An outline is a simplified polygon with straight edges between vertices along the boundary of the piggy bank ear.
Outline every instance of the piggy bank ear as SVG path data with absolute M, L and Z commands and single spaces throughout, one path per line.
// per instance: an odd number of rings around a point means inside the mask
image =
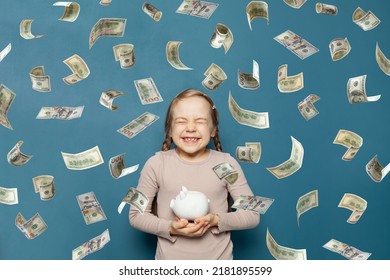
M 188 189 L 184 186 L 182 186 L 182 191 L 184 192 L 188 192 Z
M 185 199 L 186 195 L 186 192 L 184 191 L 180 191 L 179 195 L 180 199 L 181 200 Z

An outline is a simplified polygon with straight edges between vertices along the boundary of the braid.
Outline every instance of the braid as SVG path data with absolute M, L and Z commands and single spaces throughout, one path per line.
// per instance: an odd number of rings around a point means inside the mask
M 170 149 L 172 141 L 171 137 L 170 137 L 167 135 L 163 143 L 162 147 L 162 151 L 168 151 Z
M 216 130 L 215 136 L 213 137 L 214 143 L 216 150 L 221 152 L 222 150 L 221 141 L 220 143 L 218 132 L 218 127 Z

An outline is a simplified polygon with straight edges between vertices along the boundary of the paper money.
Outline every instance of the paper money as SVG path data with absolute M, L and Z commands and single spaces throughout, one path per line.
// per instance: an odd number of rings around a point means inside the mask
M 341 145 L 348 148 L 348 149 L 342 158 L 343 160 L 348 161 L 352 160 L 360 148 L 363 144 L 363 138 L 354 132 L 348 130 L 342 129 L 340 129 L 337 134 L 332 144 L 336 144 Z
M 345 193 L 339 203 L 338 207 L 340 207 L 348 209 L 352 211 L 352 213 L 348 219 L 347 222 L 351 224 L 353 224 L 357 223 L 360 218 L 363 214 L 367 207 L 367 201 L 364 199 L 354 194 L 349 193 Z
M 294 8 L 298 9 L 302 7 L 303 5 L 304 4 L 305 4 L 307 0 L 283 0 L 286 4 Z
M 80 5 L 76 2 L 66 2 L 60 1 L 62 2 L 56 2 L 52 5 L 55 6 L 61 6 L 65 7 L 64 10 L 63 15 L 58 19 L 62 21 L 73 22 L 78 18 L 80 11 Z
M 343 58 L 350 52 L 351 48 L 350 44 L 347 38 L 341 39 L 343 38 L 335 38 L 330 42 L 329 46 L 331 57 L 333 61 L 337 61 Z
M 102 0 L 98 3 L 103 6 L 108 6 L 112 1 L 113 0 Z
M 20 36 L 25 39 L 31 39 L 40 38 L 44 36 L 45 35 L 33 35 L 31 31 L 31 27 L 32 23 L 34 20 L 30 19 L 23 19 L 20 24 Z
M 384 167 L 381 165 L 378 159 L 377 155 L 375 155 L 366 165 L 366 171 L 367 173 L 373 181 L 378 183 L 382 181 L 386 175 L 390 172 L 390 163 L 389 163 Z
M 85 62 L 79 55 L 75 54 L 63 61 L 71 70 L 74 73 L 64 78 L 63 79 L 64 82 L 69 85 L 69 84 L 73 84 L 85 79 L 89 76 L 90 72 L 88 66 Z
M 260 197 L 262 196 L 243 195 L 240 195 L 240 197 L 234 201 L 233 206 L 232 204 L 231 208 L 239 209 L 248 210 L 260 213 L 261 214 L 265 214 L 274 201 L 274 199 L 270 198 Z
M 0 83 L 0 124 L 7 128 L 12 130 L 12 127 L 7 117 L 7 114 L 14 99 L 16 95 L 15 93 L 4 85 Z
M 381 50 L 377 41 L 376 46 L 376 60 L 380 68 L 386 75 L 390 76 L 390 61 L 384 54 Z
M 228 103 L 229 110 L 233 117 L 238 123 L 256 128 L 262 129 L 269 128 L 269 123 L 268 112 L 256 112 L 240 108 L 239 106 L 233 98 L 231 94 L 231 92 L 229 92 L 229 96 Z
M 210 45 L 214 48 L 219 48 L 223 45 L 226 54 L 230 48 L 234 41 L 234 38 L 232 33 L 230 29 L 225 25 L 221 23 L 218 23 L 210 40 Z
M 33 239 L 38 236 L 42 234 L 48 227 L 47 225 L 39 213 L 36 213 L 33 217 L 26 221 L 22 214 L 19 212 L 16 217 L 15 222 L 15 224 L 25 236 L 29 239 Z
M 105 220 L 107 219 L 107 218 L 102 208 L 93 191 L 76 196 L 76 198 L 78 203 L 84 219 L 87 225 Z
M 144 2 L 144 4 L 142 6 L 142 10 L 155 21 L 157 22 L 160 21 L 160 20 L 162 16 L 162 12 L 152 5 L 146 2 Z
M 353 13 L 352 17 L 352 21 L 355 23 L 365 31 L 371 30 L 372 29 L 379 25 L 381 21 L 370 11 L 366 12 L 358 6 Z
M 313 103 L 314 103 L 320 99 L 317 95 L 313 94 L 309 94 L 309 96 L 308 96 L 298 104 L 298 108 L 302 116 L 307 120 L 309 120 L 319 114 L 318 110 L 315 107 Z
M 147 78 L 138 80 L 134 80 L 134 83 L 139 97 L 141 102 L 143 105 L 155 103 L 164 101 L 158 90 L 152 78 Z
M 18 204 L 18 192 L 17 188 L 6 188 L 0 187 L 0 203 L 10 205 Z
M 139 165 L 139 164 L 132 166 L 126 168 L 124 161 L 124 157 L 125 153 L 118 155 L 111 158 L 109 162 L 109 169 L 111 174 L 113 178 L 118 179 L 134 172 L 138 169 Z
M 319 50 L 314 46 L 310 43 L 293 32 L 289 30 L 286 30 L 286 31 L 282 33 L 275 37 L 274 38 L 275 40 L 292 52 L 296 55 L 303 60 L 304 59 L 318 52 Z
M 118 207 L 118 212 L 120 215 L 125 205 L 128 204 L 132 205 L 142 214 L 143 214 L 148 204 L 149 200 L 146 195 L 145 195 L 134 187 L 131 187 L 128 191 L 126 195 L 122 200 L 122 201 Z
M 267 170 L 271 172 L 276 178 L 281 179 L 287 177 L 291 175 L 300 169 L 302 165 L 304 154 L 304 149 L 301 143 L 293 137 L 291 136 L 292 143 L 292 147 L 290 157 L 289 159 L 275 167 L 267 168 Z
M 61 152 L 63 159 L 67 168 L 71 170 L 82 170 L 92 168 L 99 165 L 104 163 L 104 161 L 98 146 L 96 146 L 92 148 L 76 154 L 64 153 L 66 152 Z
M 238 178 L 238 172 L 227 162 L 223 162 L 213 167 L 213 170 L 220 180 L 225 180 L 230 184 L 234 184 Z
M 179 48 L 182 43 L 183 42 L 177 41 L 168 41 L 167 45 L 166 46 L 166 57 L 171 66 L 179 70 L 193 70 L 193 68 L 190 68 L 183 64 L 180 58 L 179 53 Z
M 227 76 L 223 69 L 218 66 L 217 64 L 213 63 L 212 63 L 204 73 L 205 78 L 202 82 L 202 85 L 206 88 L 210 90 L 216 90 L 227 78 Z
M 21 141 L 18 141 L 16 145 L 8 152 L 7 156 L 7 160 L 9 164 L 16 166 L 21 166 L 26 164 L 32 157 L 32 155 L 27 155 L 21 152 L 20 149 L 24 142 L 20 140 Z
M 307 260 L 306 253 L 306 249 L 295 249 L 282 246 L 277 243 L 271 235 L 268 228 L 267 229 L 266 240 L 266 244 L 269 251 L 273 257 L 277 260 Z
M 306 212 L 315 207 L 318 207 L 319 204 L 318 199 L 318 190 L 313 190 L 301 196 L 298 200 L 296 205 L 297 217 L 297 221 L 299 226 L 299 220 L 301 215 Z
M 262 1 L 252 1 L 248 3 L 246 7 L 246 11 L 248 22 L 251 31 L 252 29 L 251 23 L 253 19 L 258 18 L 263 18 L 267 20 L 267 26 L 269 23 L 269 18 L 268 5 L 266 2 Z
M 300 73 L 293 76 L 287 76 L 287 70 L 288 64 L 284 64 L 278 67 L 278 81 L 277 85 L 280 92 L 284 93 L 288 93 L 295 92 L 301 90 L 304 86 L 304 79 L 303 72 Z
M 348 259 L 353 260 L 367 260 L 371 255 L 371 253 L 365 252 L 362 251 L 356 248 L 344 243 L 334 239 L 332 239 L 322 246 L 324 247 L 323 248 L 339 254 Z
M 379 100 L 381 96 L 382 95 L 379 95 L 367 97 L 366 90 L 366 79 L 367 75 L 364 75 L 355 77 L 349 79 L 347 85 L 347 96 L 350 104 L 357 103 L 373 102 Z
M 78 260 L 82 259 L 88 255 L 93 253 L 103 248 L 110 240 L 109 229 L 106 229 L 103 233 L 89 240 L 89 241 L 84 243 L 78 247 L 72 250 L 72 260 Z
M 95 24 L 92 28 L 90 33 L 89 40 L 89 48 L 91 49 L 96 42 L 100 37 L 123 37 L 125 30 L 126 23 L 126 19 L 124 18 L 100 18 Z
M 220 4 L 210 2 L 202 1 L 193 1 L 183 0 L 183 1 L 176 11 L 176 13 L 178 13 L 193 16 L 202 18 L 207 19 L 209 19 L 214 12 L 218 6 Z
M 114 100 L 115 99 L 120 96 L 122 96 L 127 95 L 118 90 L 112 89 L 104 91 L 103 91 L 100 97 L 99 102 L 102 105 L 113 111 L 117 110 L 118 108 L 118 106 L 112 104 Z
M 316 13 L 319 14 L 333 15 L 336 16 L 338 12 L 338 10 L 337 6 L 323 3 L 316 3 L 315 10 L 316 8 Z
M 6 57 L 11 50 L 12 49 L 12 45 L 10 42 L 0 53 L 0 62 Z
M 81 117 L 83 112 L 84 106 L 79 106 L 77 107 L 42 107 L 38 113 L 36 117 L 36 119 L 55 119 L 66 120 L 70 120 Z
M 121 128 L 116 131 L 119 132 L 119 133 L 131 139 L 132 138 L 134 137 L 146 128 L 159 119 L 159 117 L 158 116 L 148 112 L 146 112 L 144 113 Z
M 135 63 L 134 45 L 125 43 L 124 44 L 120 44 L 113 46 L 113 49 L 115 61 L 120 61 L 120 65 L 122 69 L 127 69 L 132 67 Z
M 32 178 L 33 182 L 35 193 L 39 193 L 40 197 L 40 199 L 45 201 L 50 200 L 55 196 L 56 192 L 55 190 L 54 177 L 50 175 L 40 175 Z
M 261 153 L 261 143 L 259 142 L 247 142 L 246 141 L 245 146 L 238 146 L 235 153 L 238 160 L 245 162 L 257 163 L 260 161 Z
M 252 90 L 256 89 L 260 87 L 260 85 L 259 64 L 254 60 L 253 61 L 252 73 L 245 73 L 239 70 L 238 71 L 238 82 L 239 86 L 245 89 L 249 89 Z
M 32 84 L 32 88 L 37 91 L 44 92 L 51 92 L 50 76 L 44 74 L 44 66 L 37 66 L 30 71 L 30 77 Z

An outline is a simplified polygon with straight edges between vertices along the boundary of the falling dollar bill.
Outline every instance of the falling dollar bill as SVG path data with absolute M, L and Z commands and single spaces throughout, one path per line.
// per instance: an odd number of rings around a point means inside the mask
M 160 21 L 160 20 L 162 16 L 162 12 L 152 5 L 150 3 L 144 2 L 144 4 L 142 6 L 142 10 L 155 21 L 157 22 Z
M 379 95 L 367 97 L 366 90 L 366 79 L 367 75 L 364 75 L 355 77 L 349 79 L 347 85 L 347 94 L 348 100 L 350 104 L 359 103 L 372 102 L 376 101 L 380 99 L 381 95 Z
M 131 68 L 135 63 L 135 59 L 134 46 L 133 44 L 123 43 L 125 44 L 120 44 L 113 46 L 113 49 L 115 61 L 119 61 L 122 69 L 126 69 Z
M 299 198 L 296 205 L 297 217 L 298 227 L 299 225 L 299 220 L 301 215 L 306 212 L 315 207 L 318 207 L 319 204 L 318 199 L 318 190 L 314 190 L 305 194 L 300 197 Z
M 32 88 L 37 91 L 44 92 L 51 92 L 50 76 L 44 74 L 44 66 L 37 66 L 30 71 L 30 77 L 32 84 Z
M 293 137 L 291 135 L 292 147 L 290 157 L 289 159 L 275 167 L 267 168 L 267 170 L 271 172 L 276 178 L 281 179 L 287 177 L 291 175 L 300 169 L 302 165 L 304 154 L 304 149 L 301 143 Z
M 225 25 L 221 23 L 218 23 L 210 40 L 210 45 L 214 48 L 219 48 L 223 45 L 226 54 L 232 45 L 234 41 L 234 38 L 232 33 L 230 29 Z
M 283 0 L 285 3 L 291 7 L 298 9 L 302 7 L 306 2 L 308 0 Z
M 84 219 L 87 225 L 105 220 L 107 219 L 107 218 L 102 208 L 93 191 L 78 195 L 76 198 Z
M 258 18 L 263 18 L 267 20 L 267 24 L 269 24 L 269 19 L 268 4 L 264 1 L 252 1 L 248 3 L 246 7 L 246 11 L 248 22 L 251 31 L 252 29 L 251 23 L 253 19 Z
M 260 85 L 259 64 L 254 59 L 253 62 L 252 73 L 245 73 L 239 70 L 238 71 L 238 82 L 239 86 L 245 89 L 249 89 L 252 90 L 256 89 L 260 87 Z
M 39 193 L 40 197 L 40 199 L 45 201 L 50 200 L 55 196 L 56 192 L 55 190 L 54 177 L 50 175 L 40 175 L 32 178 L 33 182 L 35 193 Z
M 99 4 L 103 6 L 107 6 L 113 1 L 111 0 L 100 0 Z
M 84 243 L 78 247 L 72 250 L 72 260 L 78 260 L 82 259 L 88 255 L 93 253 L 103 248 L 110 240 L 109 229 L 106 229 L 103 233 L 91 239 L 87 242 Z
M 155 103 L 164 101 L 158 90 L 152 78 L 144 78 L 146 79 L 134 80 L 134 83 L 139 97 L 143 105 Z
M 267 227 L 266 240 L 266 244 L 269 251 L 273 257 L 277 260 L 305 260 L 307 259 L 306 254 L 306 249 L 295 249 L 282 246 L 277 243 L 274 239 L 270 233 L 268 228 Z
M 240 195 L 234 202 L 231 208 L 239 209 L 248 210 L 260 213 L 261 214 L 265 214 L 274 201 L 274 200 L 275 199 L 258 196 L 246 195 Z
M 62 16 L 58 19 L 62 21 L 73 22 L 78 18 L 80 11 L 80 5 L 76 2 L 66 2 L 60 1 L 62 2 L 56 2 L 52 5 L 55 6 L 62 6 L 64 7 L 64 11 Z
M 349 42 L 347 38 L 335 38 L 330 42 L 329 46 L 331 57 L 333 61 L 337 61 L 347 56 L 351 49 L 350 43 Z
M 213 167 L 213 170 L 220 180 L 225 180 L 230 184 L 234 184 L 238 178 L 238 172 L 227 162 L 223 162 Z
M 7 156 L 7 160 L 9 164 L 16 166 L 21 166 L 26 164 L 32 157 L 32 155 L 27 155 L 21 152 L 20 149 L 24 142 L 20 140 L 21 141 L 18 141 L 16 145 L 8 152 Z
M 245 146 L 237 146 L 236 151 L 235 153 L 238 160 L 245 162 L 257 163 L 260 161 L 261 153 L 261 143 L 259 142 L 247 142 L 246 141 Z
M 333 15 L 336 16 L 338 12 L 338 10 L 337 6 L 323 3 L 316 3 L 315 10 L 316 8 L 316 13 L 319 14 Z
M 126 19 L 124 18 L 100 18 L 95 24 L 92 28 L 90 32 L 89 41 L 89 48 L 91 49 L 92 47 L 100 37 L 123 37 L 125 30 L 126 23 Z
M 12 44 L 10 43 L 1 51 L 0 52 L 0 62 L 6 57 L 11 50 L 12 48 Z
M 38 113 L 36 117 L 36 119 L 55 119 L 66 120 L 70 120 L 81 117 L 83 112 L 84 106 L 79 106 L 77 107 L 42 107 Z
M 314 103 L 320 99 L 321 98 L 314 94 L 309 94 L 309 96 L 308 96 L 298 104 L 298 108 L 302 116 L 307 120 L 309 120 L 319 114 L 318 110 L 315 107 L 313 103 Z
M 125 153 L 117 155 L 111 158 L 109 162 L 109 169 L 111 174 L 113 178 L 118 179 L 134 172 L 138 169 L 139 165 L 139 164 L 132 166 L 126 168 L 124 161 L 124 157 Z
M 352 21 L 355 23 L 365 31 L 371 30 L 372 29 L 379 25 L 381 21 L 370 11 L 366 12 L 358 6 L 353 13 L 352 17 Z
M 117 110 L 119 106 L 113 105 L 114 98 L 115 100 L 117 97 L 127 95 L 118 90 L 112 89 L 109 90 L 103 91 L 100 97 L 99 102 L 102 105 L 113 111 Z
M 33 217 L 28 220 L 25 220 L 25 219 L 21 213 L 19 212 L 16 217 L 15 222 L 15 224 L 24 235 L 29 239 L 33 239 L 38 236 L 42 234 L 48 227 L 47 225 L 39 213 L 36 213 Z
M 384 168 L 380 163 L 377 155 L 375 155 L 366 165 L 366 171 L 367 173 L 373 181 L 378 183 L 382 181 L 386 175 L 390 172 L 390 163 L 388 163 Z
M 12 127 L 7 117 L 7 114 L 16 95 L 15 93 L 4 85 L 0 83 L 0 123 L 5 127 L 12 130 Z
M 31 31 L 32 22 L 35 20 L 29 19 L 23 19 L 20 24 L 20 36 L 25 39 L 31 39 L 40 38 L 44 36 L 45 35 L 33 35 Z
M 207 19 L 209 19 L 214 12 L 218 6 L 220 4 L 210 2 L 202 1 L 193 1 L 183 0 L 183 1 L 176 11 L 176 13 L 178 13 L 197 17 Z
M 79 55 L 75 54 L 70 57 L 64 60 L 63 63 L 65 63 L 70 69 L 74 73 L 62 79 L 67 85 L 74 84 L 80 81 L 85 79 L 89 76 L 90 72 L 90 71 L 87 64 L 86 63 Z
M 371 255 L 372 254 L 368 252 L 364 252 L 356 248 L 344 243 L 334 239 L 332 239 L 322 246 L 324 247 L 323 248 L 339 254 L 344 257 L 351 260 L 367 260 Z
M 18 192 L 17 188 L 6 188 L 0 187 L 0 203 L 10 205 L 18 204 Z
M 71 170 L 82 170 L 92 168 L 99 165 L 104 163 L 104 160 L 101 154 L 98 146 L 96 146 L 92 148 L 76 154 L 72 154 L 63 152 L 61 152 L 63 159 L 67 168 Z
M 128 191 L 127 193 L 118 207 L 118 212 L 120 215 L 125 205 L 128 204 L 132 205 L 142 214 L 143 214 L 147 206 L 149 201 L 148 197 L 134 187 L 131 187 Z
M 346 208 L 347 209 L 352 211 L 352 213 L 348 219 L 347 222 L 351 224 L 353 224 L 357 223 L 360 218 L 363 214 L 367 207 L 367 201 L 359 196 L 349 193 L 345 193 L 339 203 L 338 207 Z
M 180 58 L 179 52 L 179 48 L 182 43 L 183 42 L 177 41 L 168 41 L 167 45 L 166 46 L 166 58 L 170 65 L 176 69 L 181 70 L 193 70 L 193 68 L 190 68 L 183 64 Z
M 342 129 L 340 129 L 337 134 L 332 144 L 336 144 L 341 145 L 348 148 L 348 149 L 342 157 L 343 160 L 348 161 L 352 160 L 363 144 L 363 138 L 359 135 L 354 132 L 348 130 Z
M 376 59 L 377 63 L 382 71 L 387 75 L 390 76 L 390 61 L 384 54 L 380 48 L 377 41 L 376 46 Z
M 304 86 L 304 79 L 303 72 L 297 74 L 292 76 L 287 76 L 287 70 L 288 64 L 284 64 L 278 67 L 278 81 L 277 85 L 280 92 L 284 93 L 288 93 L 295 92 L 301 90 Z
M 282 33 L 275 37 L 274 38 L 275 40 L 292 52 L 297 56 L 303 60 L 304 59 L 318 52 L 319 50 L 314 46 L 310 43 L 293 32 L 289 30 L 286 30 L 286 31 Z
M 223 69 L 213 62 L 204 73 L 205 78 L 202 82 L 202 85 L 206 88 L 210 90 L 216 90 L 227 78 L 227 76 Z
M 146 128 L 159 119 L 159 117 L 158 116 L 148 112 L 146 112 L 144 113 L 121 128 L 116 131 L 119 132 L 119 133 L 131 139 L 132 138 L 134 137 Z

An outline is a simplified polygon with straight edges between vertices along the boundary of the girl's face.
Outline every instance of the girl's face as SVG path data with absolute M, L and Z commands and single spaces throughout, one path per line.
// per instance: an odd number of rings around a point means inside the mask
M 194 96 L 192 97 L 188 97 L 177 102 L 172 108 L 172 123 L 170 135 L 177 148 L 176 149 L 181 158 L 190 161 L 200 161 L 206 158 L 207 154 L 207 149 L 206 149 L 211 137 L 214 137 L 216 129 L 213 125 L 210 112 L 210 104 L 203 98 L 199 96 Z

